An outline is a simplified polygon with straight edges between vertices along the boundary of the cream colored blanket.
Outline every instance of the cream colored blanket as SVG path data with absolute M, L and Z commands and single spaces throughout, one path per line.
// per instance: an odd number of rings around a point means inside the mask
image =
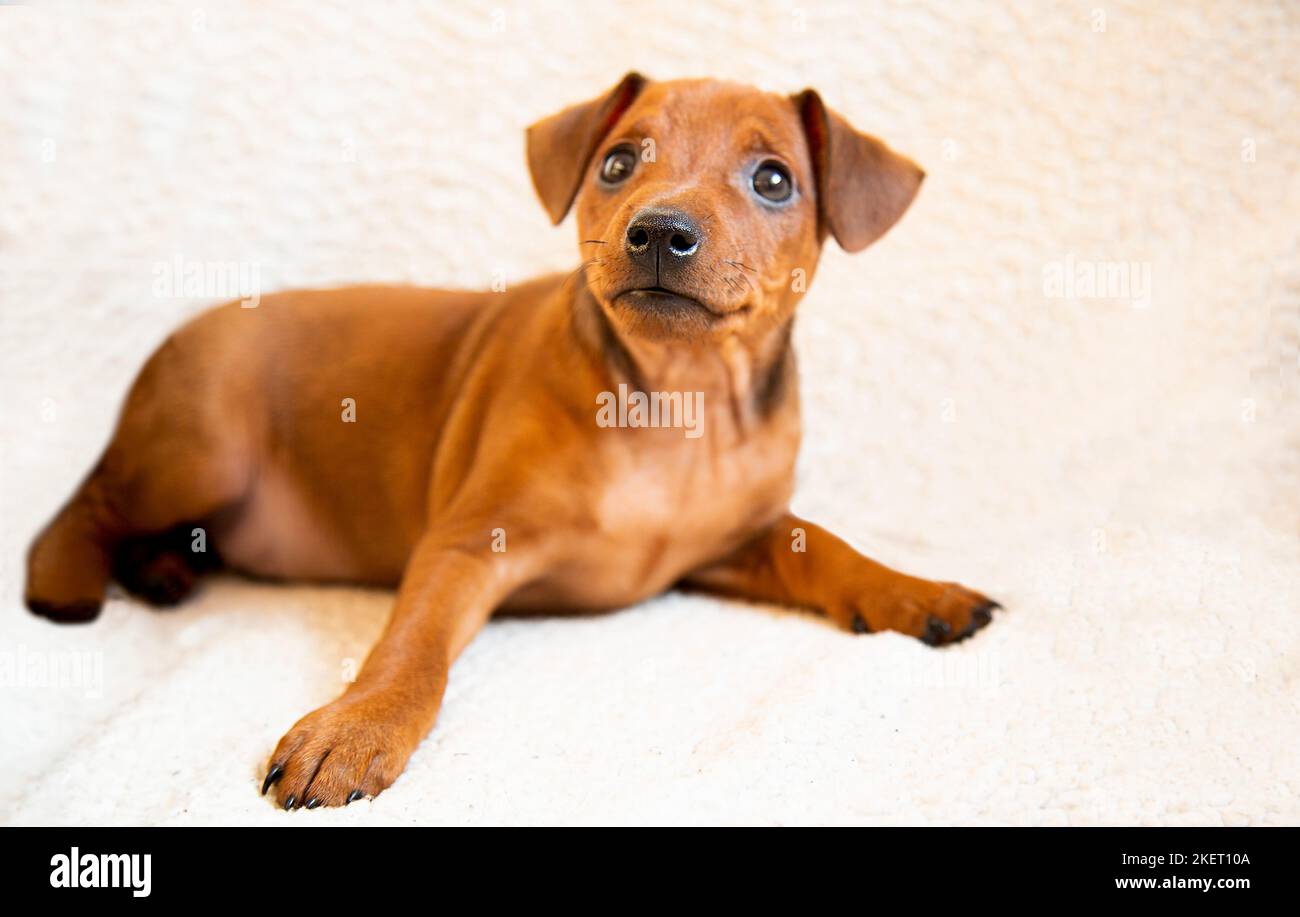
M 1288 3 L 1098 3 L 670 2 L 358 4 L 302 2 L 0 9 L 0 451 L 0 820 L 12 823 L 757 823 L 1272 824 L 1300 822 L 1300 120 L 1300 13 Z M 807 429 L 795 507 L 892 565 L 985 589 L 1008 607 L 977 639 L 941 652 L 894 634 L 852 638 L 807 615 L 673 594 L 606 617 L 493 622 L 456 665 L 439 724 L 388 793 L 344 810 L 282 813 L 256 794 L 266 757 L 294 719 L 335 696 L 383 626 L 389 593 L 216 581 L 180 611 L 159 614 L 117 595 L 94 626 L 59 629 L 21 608 L 23 556 L 29 541 L 99 454 L 131 375 L 178 321 L 236 290 L 179 284 L 187 265 L 240 265 L 261 291 L 366 280 L 483 287 L 577 264 L 572 225 L 551 229 L 525 174 L 521 131 L 533 119 L 601 91 L 631 67 L 658 78 L 713 74 L 790 92 L 811 84 L 852 121 L 917 159 L 930 174 L 915 207 L 886 239 L 857 257 L 828 249 L 797 324 Z

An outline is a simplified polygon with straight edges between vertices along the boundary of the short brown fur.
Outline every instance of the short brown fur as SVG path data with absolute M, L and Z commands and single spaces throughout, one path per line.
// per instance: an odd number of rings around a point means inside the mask
M 179 601 L 208 565 L 184 556 L 188 526 L 204 527 L 214 552 L 236 570 L 264 577 L 399 585 L 395 611 L 357 679 L 341 697 L 296 722 L 271 756 L 266 784 L 285 808 L 342 804 L 389 787 L 436 718 L 451 664 L 494 611 L 604 610 L 634 603 L 677 585 L 813 609 L 850 632 L 897 630 L 937 644 L 963 638 L 989 621 L 994 604 L 978 592 L 900 574 L 866 558 L 826 531 L 788 513 L 801 425 L 790 330 L 802 289 L 795 272 L 810 281 L 826 235 L 855 251 L 882 235 L 911 204 L 922 170 L 831 112 L 811 90 L 790 98 L 714 81 L 653 82 L 631 73 L 607 94 L 537 123 L 528 132 L 528 159 L 538 193 L 555 223 L 575 209 L 583 263 L 573 274 L 543 278 L 495 294 L 375 286 L 274 294 L 252 310 L 234 302 L 203 314 L 171 335 L 140 371 L 105 455 L 30 550 L 26 598 L 31 609 L 57 620 L 88 620 L 97 614 L 112 575 L 154 602 Z M 600 427 L 596 398 L 623 385 L 639 392 L 704 392 L 698 439 L 677 428 Z M 672 290 L 648 289 L 646 256 L 635 254 L 631 229 L 649 213 L 684 222 L 699 247 L 670 265 Z M 748 177 L 765 158 L 787 167 L 796 195 L 777 207 L 756 199 Z M 632 177 L 611 189 L 599 177 L 605 155 L 621 143 L 640 154 Z M 655 236 L 654 277 L 677 251 Z M 353 399 L 356 422 L 344 423 L 342 399 Z

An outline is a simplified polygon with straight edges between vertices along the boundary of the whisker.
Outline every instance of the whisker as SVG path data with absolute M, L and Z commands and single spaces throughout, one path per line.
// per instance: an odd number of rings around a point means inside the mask
M 712 272 L 721 279 L 735 292 L 742 294 L 745 292 L 745 286 L 749 285 L 748 279 L 744 274 L 729 275 L 725 275 L 719 272 L 712 263 L 708 266 Z M 740 284 L 736 279 L 737 275 L 745 281 L 745 285 Z
M 599 264 L 603 263 L 603 259 L 598 259 L 594 258 L 583 262 L 575 269 L 567 275 L 562 283 L 562 289 L 588 268 L 594 264 Z

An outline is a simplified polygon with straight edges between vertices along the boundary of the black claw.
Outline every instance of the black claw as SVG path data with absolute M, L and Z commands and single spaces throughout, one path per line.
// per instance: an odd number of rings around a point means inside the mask
M 345 804 L 349 804 L 354 801 L 360 799 L 364 795 L 360 789 L 354 789 L 348 796 Z
M 947 622 L 934 616 L 928 616 L 926 628 L 921 640 L 928 645 L 936 646 L 945 641 L 952 633 L 951 625 Z
M 268 790 L 283 774 L 283 769 L 280 765 L 276 764 L 271 767 L 266 776 L 261 791 L 261 795 L 266 795 Z
M 312 797 L 306 804 L 306 808 L 310 810 L 316 808 L 321 805 L 321 800 L 317 797 Z
M 867 634 L 871 633 L 871 629 L 865 620 L 861 615 L 854 615 L 851 625 L 852 631 L 856 634 Z
M 285 810 L 292 810 L 297 800 L 296 795 L 290 795 L 285 801 L 283 806 Z
M 975 609 L 972 613 L 971 624 L 970 630 L 985 626 L 992 620 L 992 614 L 993 610 L 1001 607 L 994 602 L 988 602 Z

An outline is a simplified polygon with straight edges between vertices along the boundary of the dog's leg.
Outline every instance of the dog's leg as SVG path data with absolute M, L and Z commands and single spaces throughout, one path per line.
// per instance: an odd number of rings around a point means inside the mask
M 202 575 L 219 568 L 221 562 L 214 546 L 205 544 L 204 552 L 196 552 L 193 547 L 196 523 L 181 525 L 160 534 L 127 537 L 114 550 L 112 575 L 130 593 L 155 606 L 164 608 L 177 605 L 192 593 Z
M 285 808 L 342 805 L 361 797 L 377 795 L 402 773 L 408 758 L 432 726 L 438 712 L 451 665 L 496 608 L 528 575 L 524 550 L 512 541 L 509 555 L 483 550 L 469 550 L 430 533 L 421 540 L 406 568 L 391 619 L 356 680 L 339 699 L 303 717 L 283 736 L 270 760 L 262 792 L 274 785 L 276 800 Z
M 33 542 L 28 554 L 25 602 L 32 612 L 60 623 L 78 623 L 92 620 L 100 614 L 112 562 L 112 542 L 106 534 L 110 514 L 95 471 Z
M 176 537 L 165 534 L 182 520 L 202 520 L 239 497 L 245 476 L 238 460 L 223 460 L 217 451 L 193 447 L 171 449 L 157 443 L 129 445 L 119 437 L 75 494 L 34 541 L 29 552 L 25 599 L 30 611 L 64 624 L 93 620 L 101 610 L 109 577 L 116 573 L 128 588 L 157 604 L 173 604 L 192 588 L 198 574 L 209 567 L 207 559 L 151 553 L 146 568 L 139 549 L 146 535 L 151 546 Z M 169 569 L 175 580 L 164 589 L 155 580 Z M 189 539 L 181 541 L 188 554 Z
M 243 428 L 231 420 L 239 411 L 206 385 L 209 381 L 188 353 L 169 341 L 150 358 L 131 388 L 112 439 L 98 463 L 62 509 L 34 541 L 29 552 L 25 599 L 30 610 L 59 622 L 89 621 L 98 615 L 114 565 L 130 579 L 139 579 L 131 567 L 132 557 L 117 558 L 118 549 L 138 536 L 162 535 L 182 522 L 203 520 L 244 496 L 251 473 L 250 451 Z M 177 394 L 195 389 L 206 395 L 196 401 Z
M 932 645 L 959 641 L 990 622 L 993 610 L 1001 606 L 984 596 L 957 584 L 935 582 L 899 573 L 869 559 L 826 530 L 788 514 L 763 533 L 727 557 L 687 576 L 681 585 L 746 599 L 805 607 L 821 612 L 840 626 L 857 634 L 890 629 L 915 636 Z

